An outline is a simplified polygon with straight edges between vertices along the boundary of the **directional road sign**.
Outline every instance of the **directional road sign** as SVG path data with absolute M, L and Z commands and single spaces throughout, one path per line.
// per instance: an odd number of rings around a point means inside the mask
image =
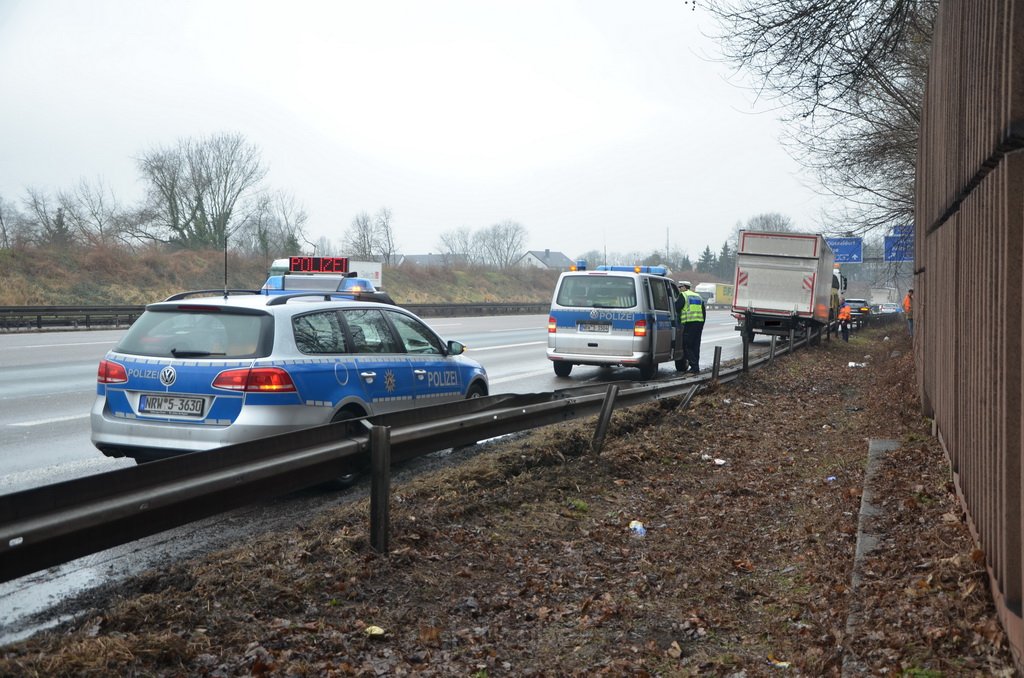
M 914 261 L 914 238 L 912 234 L 910 235 L 900 235 L 886 236 L 884 239 L 884 260 L 888 262 L 895 262 Z
M 859 237 L 826 237 L 825 239 L 835 256 L 835 263 L 863 263 L 863 239 Z

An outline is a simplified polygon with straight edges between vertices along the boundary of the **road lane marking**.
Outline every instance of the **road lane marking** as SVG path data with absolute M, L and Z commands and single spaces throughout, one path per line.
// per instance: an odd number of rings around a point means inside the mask
M 98 345 L 106 345 L 113 346 L 117 341 L 97 341 L 95 342 L 80 342 L 55 344 L 33 345 L 11 346 L 12 349 L 21 348 L 47 348 L 60 347 L 75 346 Z
M 80 419 L 87 418 L 91 415 L 87 412 L 86 414 L 74 415 L 62 417 L 58 417 L 21 422 L 16 422 L 9 424 L 9 426 L 28 427 Z
M 542 330 L 547 329 L 543 326 L 539 325 L 532 326 L 520 328 L 502 329 L 489 330 L 487 331 L 493 333 L 508 332 L 526 331 L 533 330 Z
M 533 341 L 535 342 L 530 342 L 515 344 L 476 348 L 471 347 L 467 350 L 471 352 L 476 352 L 505 349 L 546 344 L 546 341 Z
M 540 370 L 529 372 L 519 373 L 515 375 L 488 380 L 491 385 L 515 381 L 543 375 L 548 375 L 552 374 L 550 368 L 548 369 Z

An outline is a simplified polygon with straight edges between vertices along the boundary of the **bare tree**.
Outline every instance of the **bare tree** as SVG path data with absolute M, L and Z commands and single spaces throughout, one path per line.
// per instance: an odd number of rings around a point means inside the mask
M 479 258 L 473 246 L 473 232 L 468 227 L 464 226 L 441 234 L 439 238 L 438 249 L 448 265 L 473 265 L 479 263 Z
M 41 244 L 51 245 L 61 248 L 66 248 L 75 244 L 75 235 L 65 216 L 65 210 L 50 195 L 40 189 L 30 188 L 26 190 L 24 204 L 28 212 L 26 219 L 34 235 L 34 239 Z
M 248 145 L 241 134 L 221 134 L 202 140 L 180 140 L 175 148 L 153 150 L 139 158 L 139 167 L 149 185 L 149 208 L 154 228 L 148 232 L 149 237 L 191 248 L 221 247 L 225 245 L 227 236 L 245 220 L 237 217 L 236 210 L 244 196 L 253 191 L 266 174 L 255 146 Z
M 57 195 L 57 202 L 63 209 L 66 220 L 80 241 L 93 246 L 107 246 L 117 242 L 122 242 L 121 229 L 124 223 L 120 206 L 111 189 L 100 180 L 92 183 L 83 178 L 75 188 L 69 191 L 60 191 Z
M 343 244 L 347 256 L 354 258 L 371 259 L 379 249 L 376 226 L 369 214 L 364 211 L 357 214 L 353 219 L 349 229 L 345 236 Z
M 377 250 L 383 264 L 389 266 L 393 264 L 397 250 L 392 221 L 392 213 L 390 209 L 382 206 L 375 216 L 374 220 L 374 224 L 376 232 Z
M 20 216 L 15 205 L 9 201 L 0 196 L 0 249 L 10 249 L 15 245 L 16 239 L 16 225 L 19 220 Z
M 917 132 L 937 0 L 708 0 L 709 10 L 720 19 L 726 56 L 755 79 L 757 93 L 777 98 L 789 113 L 785 118 L 792 124 L 785 140 L 793 155 L 817 175 L 825 191 L 846 200 L 842 216 L 843 230 L 864 232 L 909 221 L 912 212 L 913 170 L 916 158 Z
M 238 249 L 259 255 L 268 262 L 274 258 L 301 253 L 300 241 L 305 240 L 304 227 L 308 219 L 307 214 L 292 195 L 282 192 L 261 195 L 254 203 L 239 231 L 233 239 Z
M 500 269 L 510 268 L 516 264 L 522 256 L 528 231 L 517 222 L 507 220 L 493 225 L 480 231 L 480 245 L 488 263 Z

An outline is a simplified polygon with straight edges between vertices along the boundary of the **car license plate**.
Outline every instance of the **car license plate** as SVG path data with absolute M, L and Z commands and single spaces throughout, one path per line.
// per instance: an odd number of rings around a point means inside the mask
M 584 323 L 580 323 L 578 327 L 580 332 L 599 332 L 606 333 L 610 332 L 610 325 L 602 324 Z
M 139 410 L 146 413 L 163 414 L 180 416 L 203 417 L 204 398 L 143 394 L 140 399 Z

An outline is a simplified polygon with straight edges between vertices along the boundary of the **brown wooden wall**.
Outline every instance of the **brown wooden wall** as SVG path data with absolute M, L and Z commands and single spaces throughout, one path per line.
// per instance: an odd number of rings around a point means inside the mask
M 1022 519 L 1022 364 L 1024 236 L 1024 132 L 1024 0 L 943 0 L 939 8 L 921 124 L 916 185 L 915 244 L 915 349 L 922 402 L 949 457 L 957 488 L 980 547 L 984 550 L 997 606 L 1019 665 L 1024 654 Z

